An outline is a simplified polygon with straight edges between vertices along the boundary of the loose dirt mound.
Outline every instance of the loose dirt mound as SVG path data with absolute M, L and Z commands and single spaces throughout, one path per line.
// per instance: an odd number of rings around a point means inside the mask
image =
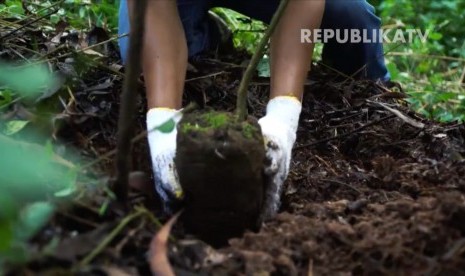
M 341 81 L 333 74 L 316 69 L 307 86 L 297 141 L 293 155 L 292 170 L 286 183 L 281 212 L 275 219 L 267 222 L 258 233 L 248 233 L 242 238 L 231 240 L 229 246 L 215 250 L 187 236 L 178 224 L 173 231 L 176 240 L 170 244 L 170 259 L 174 268 L 181 274 L 188 272 L 221 275 L 253 274 L 298 275 L 400 274 L 465 275 L 465 146 L 465 128 L 463 124 L 440 124 L 420 118 L 404 106 L 401 92 L 392 92 L 373 82 L 348 80 Z M 46 47 L 48 39 L 38 41 L 44 59 L 56 55 L 48 64 L 68 77 L 69 92 L 55 95 L 55 103 L 59 97 L 65 108 L 56 119 L 61 125 L 59 131 L 53 127 L 53 132 L 59 140 L 71 143 L 86 157 L 95 158 L 115 148 L 116 125 L 122 76 L 114 56 L 89 63 L 89 54 L 82 50 L 69 55 L 69 47 Z M 21 272 L 25 274 L 35 271 L 57 271 L 56 267 L 69 269 L 96 247 L 127 214 L 127 210 L 111 205 L 106 208 L 109 197 L 99 186 L 88 185 L 88 200 L 76 199 L 72 207 L 59 212 L 53 222 L 36 237 L 32 244 L 41 247 L 58 237 L 58 245 L 49 258 L 33 262 Z M 243 69 L 239 64 L 246 58 L 235 56 L 196 61 L 190 70 L 186 84 L 185 102 L 196 101 L 199 105 L 225 111 L 234 111 L 235 93 Z M 124 269 L 129 274 L 149 275 L 149 267 L 146 260 L 149 242 L 156 228 L 146 221 L 130 224 L 99 254 L 85 274 L 111 275 Z M 252 115 L 262 117 L 270 87 L 267 79 L 257 79 L 251 86 L 249 105 Z M 135 146 L 133 158 L 134 170 L 151 171 L 146 142 L 138 142 Z M 132 205 L 143 204 L 163 220 L 156 197 L 148 192 L 134 192 L 131 198 Z M 138 131 L 143 131 L 145 124 L 145 105 L 142 89 L 138 93 L 140 107 L 137 122 Z M 95 175 L 112 175 L 112 158 L 108 157 L 100 163 Z M 15 51 L 3 48 L 2 57 L 15 60 Z M 14 45 L 31 48 L 32 42 L 25 38 Z M 15 117 L 26 108 L 19 103 L 14 105 Z M 60 46 L 70 42 L 69 37 L 59 36 Z M 28 59 L 32 55 L 20 47 L 19 52 Z M 78 66 L 87 64 L 85 70 Z M 33 37 L 38 34 L 22 34 Z
M 219 250 L 220 256 L 210 253 L 186 260 L 185 250 L 173 251 L 173 258 L 181 269 L 203 271 L 220 275 L 241 273 L 250 274 L 265 272 L 280 275 L 329 275 L 392 274 L 463 275 L 465 270 L 465 188 L 464 147 L 465 129 L 463 125 L 442 125 L 420 118 L 399 103 L 400 93 L 392 93 L 374 82 L 354 81 L 336 82 L 328 75 L 317 73 L 307 89 L 316 93 L 306 93 L 292 168 L 285 188 L 281 215 L 266 223 L 259 233 L 248 233 L 243 238 L 231 240 L 229 247 Z M 256 116 L 262 115 L 268 86 L 255 86 L 251 94 L 251 108 Z

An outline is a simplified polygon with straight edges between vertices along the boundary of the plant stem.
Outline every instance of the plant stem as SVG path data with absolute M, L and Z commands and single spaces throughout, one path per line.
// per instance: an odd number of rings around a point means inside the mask
M 134 5 L 134 19 L 131 23 L 131 29 L 128 56 L 128 62 L 126 68 L 126 74 L 123 88 L 118 125 L 116 166 L 117 176 L 114 188 L 114 191 L 119 201 L 126 202 L 128 191 L 128 178 L 130 166 L 131 138 L 134 126 L 133 122 L 136 111 L 136 98 L 135 93 L 138 87 L 138 81 L 141 71 L 142 48 L 147 0 L 138 0 L 136 5 Z
M 20 30 L 21 30 L 39 21 L 56 13 L 59 11 L 59 8 L 48 13 L 33 20 L 11 31 L 0 37 L 0 40 L 2 40 L 11 35 L 14 34 Z M 60 4 L 65 1 L 61 1 L 57 4 Z M 52 6 L 56 6 L 57 5 L 55 4 Z M 21 19 L 20 21 L 22 21 Z
M 137 218 L 145 214 L 145 210 L 139 210 L 129 215 L 122 220 L 121 221 L 113 231 L 107 236 L 106 236 L 104 240 L 79 263 L 78 267 L 81 267 L 89 265 L 97 255 L 99 255 L 111 242 L 124 228 L 127 225 L 132 221 Z
M 257 66 L 264 53 L 266 47 L 271 36 L 284 12 L 286 5 L 287 7 L 288 0 L 281 0 L 280 4 L 272 19 L 270 24 L 264 35 L 260 41 L 258 46 L 251 59 L 250 63 L 249 63 L 239 86 L 237 94 L 236 110 L 236 114 L 239 122 L 246 120 L 247 116 L 247 90 Z
M 81 166 L 79 170 L 83 170 L 93 166 L 103 161 L 104 160 L 108 159 L 114 155 L 116 155 L 118 151 L 117 149 L 114 149 L 101 155 L 97 159 L 90 162 Z M 167 121 L 173 119 L 171 118 L 170 118 L 163 123 L 150 130 L 145 130 L 138 134 L 133 138 L 131 140 L 131 145 L 139 141 L 144 138 L 146 138 L 148 133 L 167 122 Z M 191 112 L 197 108 L 197 106 L 195 103 L 191 103 L 184 108 L 183 107 L 182 113 L 185 114 Z

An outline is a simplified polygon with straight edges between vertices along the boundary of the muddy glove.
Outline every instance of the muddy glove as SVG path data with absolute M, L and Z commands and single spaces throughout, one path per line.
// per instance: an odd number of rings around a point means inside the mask
M 175 204 L 179 202 L 182 197 L 182 192 L 174 162 L 174 159 L 176 151 L 176 139 L 177 131 L 176 126 L 181 119 L 182 113 L 173 109 L 163 108 L 153 108 L 148 111 L 147 116 L 147 120 L 148 140 L 154 173 L 155 187 L 162 201 L 165 212 L 171 213 Z M 175 124 L 174 129 L 168 132 L 164 129 L 153 129 L 163 124 L 173 117 Z
M 282 186 L 288 174 L 290 165 L 292 148 L 296 139 L 296 135 L 301 108 L 301 103 L 297 98 L 288 96 L 276 97 L 269 101 L 266 112 L 266 116 L 262 118 L 258 121 L 261 127 L 265 143 L 266 157 L 267 160 L 265 166 L 266 184 L 265 203 L 262 216 L 265 220 L 275 215 L 279 208 Z

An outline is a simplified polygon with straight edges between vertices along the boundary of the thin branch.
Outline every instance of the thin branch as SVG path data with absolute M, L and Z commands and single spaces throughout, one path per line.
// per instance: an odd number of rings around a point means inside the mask
M 86 164 L 80 167 L 81 170 L 86 169 L 95 165 L 106 159 L 110 158 L 118 152 L 116 148 L 112 150 L 107 152 L 102 155 L 97 159 Z M 161 124 L 157 126 L 154 127 L 154 129 L 146 130 L 143 131 L 137 135 L 131 140 L 131 144 L 133 144 L 141 140 L 142 139 L 147 137 L 147 134 L 168 121 L 172 119 L 172 117 Z M 197 106 L 195 103 L 191 103 L 182 110 L 183 115 L 184 114 L 188 113 L 197 108 Z
M 97 245 L 94 250 L 93 250 L 80 262 L 78 266 L 81 267 L 86 266 L 92 262 L 96 256 L 98 256 L 111 242 L 130 222 L 139 217 L 145 214 L 145 210 L 139 210 L 129 215 L 120 221 L 120 222 L 114 230 L 107 236 L 105 238 L 101 243 Z
M 60 9 L 56 9 L 42 16 L 23 25 L 0 37 L 0 40 L 2 40 L 11 35 L 14 34 L 20 30 L 21 30 L 41 20 L 42 19 L 54 14 L 58 12 L 59 10 Z
M 114 190 L 115 194 L 120 202 L 126 202 L 128 194 L 128 177 L 130 168 L 131 138 L 133 134 L 134 125 L 133 120 L 136 113 L 136 98 L 135 93 L 138 87 L 138 79 L 141 73 L 141 67 L 143 40 L 147 0 L 139 0 L 134 7 L 134 20 L 131 25 L 130 41 L 128 55 L 128 63 L 126 69 L 126 74 L 123 88 L 118 125 L 117 146 L 117 156 L 116 161 L 117 175 Z
M 393 118 L 397 116 L 395 115 L 390 115 L 385 117 L 371 122 L 361 126 L 361 127 L 357 128 L 352 131 L 339 135 L 332 137 L 331 137 L 314 142 L 302 145 L 295 147 L 295 150 L 301 149 L 309 147 L 312 147 L 319 144 L 326 143 L 330 141 L 341 139 L 347 137 L 364 129 L 370 126 L 372 126 Z
M 459 83 L 459 85 L 461 85 L 465 83 L 465 67 L 464 65 L 463 71 L 460 78 Z
M 449 56 L 437 55 L 432 55 L 415 53 L 405 52 L 392 52 L 385 54 L 388 56 L 405 56 L 423 58 L 428 58 L 444 60 L 453 61 L 465 62 L 465 59 L 463 58 L 453 57 Z
M 219 72 L 213 73 L 202 76 L 192 78 L 185 80 L 186 83 L 202 79 L 213 77 L 223 74 L 227 73 L 225 71 L 221 71 Z
M 65 0 L 61 0 L 61 1 L 55 3 L 49 6 L 43 8 L 33 13 L 38 15 L 45 11 L 57 7 L 55 6 L 59 6 L 65 2 Z M 32 17 L 30 16 L 28 16 L 15 22 L 15 24 L 18 24 Z M 39 7 L 41 7 L 40 4 Z M 31 4 L 33 4 L 32 2 Z
M 258 46 L 251 59 L 250 63 L 249 63 L 239 86 L 237 94 L 236 113 L 239 121 L 244 121 L 247 117 L 247 93 L 248 87 L 254 74 L 256 68 L 258 64 L 264 53 L 266 47 L 271 36 L 279 21 L 283 14 L 289 0 L 282 0 L 277 10 L 274 15 L 270 24 L 266 32 L 260 41 Z
M 68 57 L 74 54 L 78 54 L 97 47 L 111 42 L 124 37 L 128 36 L 130 34 L 122 34 L 113 37 L 109 39 L 92 45 L 87 47 L 82 48 L 76 51 L 71 51 L 55 57 L 44 59 L 44 58 L 53 54 L 60 50 L 64 49 L 66 47 L 63 45 L 61 45 L 54 50 L 48 53 L 41 57 L 41 59 L 21 66 L 19 66 L 19 68 L 31 66 L 60 59 L 66 57 Z
M 367 101 L 368 103 L 380 106 L 388 111 L 392 113 L 398 117 L 406 123 L 414 127 L 422 129 L 425 128 L 425 124 L 422 123 L 409 117 L 398 110 L 391 108 L 385 104 L 384 104 L 380 102 L 376 102 L 368 100 Z
M 362 192 L 358 189 L 349 184 L 343 182 L 335 179 L 322 179 L 322 181 L 336 184 L 347 187 L 357 192 L 358 194 L 362 194 Z

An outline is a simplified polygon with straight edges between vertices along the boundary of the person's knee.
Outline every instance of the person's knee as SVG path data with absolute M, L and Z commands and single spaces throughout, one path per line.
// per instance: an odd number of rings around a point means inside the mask
M 355 0 L 351 1 L 343 0 L 327 0 L 326 2 L 324 24 L 325 26 L 338 25 L 334 27 L 343 28 L 375 29 L 379 29 L 381 22 L 380 18 L 376 16 L 374 7 L 365 0 Z
M 208 9 L 206 0 L 178 0 L 177 4 L 180 18 L 184 29 L 188 46 L 189 57 L 195 56 L 205 50 L 208 46 L 209 30 L 207 13 Z M 121 0 L 119 10 L 118 34 L 123 37 L 118 40 L 118 42 L 123 63 L 126 61 L 127 52 L 129 47 L 129 39 L 128 35 L 130 31 L 130 23 L 127 5 L 127 0 Z

